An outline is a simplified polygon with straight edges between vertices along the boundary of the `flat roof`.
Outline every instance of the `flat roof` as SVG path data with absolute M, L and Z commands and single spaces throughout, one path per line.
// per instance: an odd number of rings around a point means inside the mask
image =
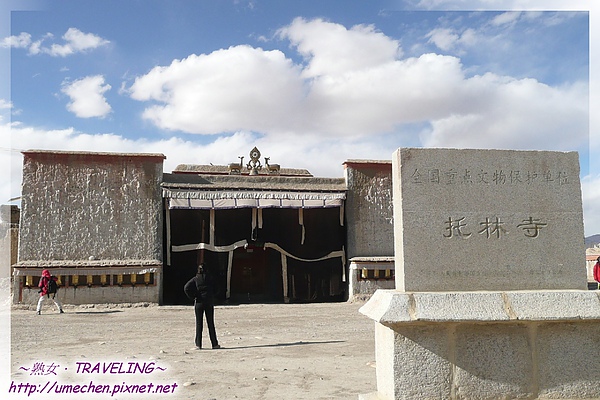
M 179 164 L 172 172 L 175 174 L 186 174 L 217 175 L 229 175 L 230 173 L 229 166 L 223 165 L 208 165 L 186 164 Z M 278 175 L 283 176 L 303 176 L 312 177 L 312 175 L 307 169 L 282 168 L 279 171 Z M 242 175 L 246 176 L 249 175 L 249 171 L 245 166 L 241 166 L 241 171 L 238 175 Z M 267 169 L 264 165 L 258 173 L 260 175 L 270 175 Z
M 335 191 L 342 192 L 346 191 L 346 183 L 344 178 L 322 178 L 301 176 L 255 175 L 257 176 L 239 175 L 206 175 L 184 174 L 174 174 L 164 173 L 161 187 L 171 189 L 217 190 L 225 189 L 248 190 L 268 190 L 321 191 Z
M 107 152 L 76 151 L 52 150 L 46 150 L 30 149 L 22 151 L 22 154 L 29 156 L 33 156 L 37 155 L 44 156 L 65 156 L 96 157 L 130 157 L 153 158 L 157 158 L 166 159 L 165 155 L 161 153 L 129 153 Z
M 350 159 L 345 161 L 342 165 L 349 164 L 390 164 L 393 162 L 390 160 L 380 160 L 360 159 Z

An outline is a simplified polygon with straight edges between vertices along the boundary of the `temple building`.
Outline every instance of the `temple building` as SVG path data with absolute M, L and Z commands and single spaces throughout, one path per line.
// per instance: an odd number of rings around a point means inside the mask
M 250 152 L 247 164 L 243 158 L 226 166 L 180 164 L 170 173 L 163 173 L 164 154 L 74 152 L 29 150 L 24 152 L 23 179 L 19 235 L 18 261 L 13 266 L 13 303 L 32 303 L 38 298 L 37 285 L 42 269 L 49 268 L 60 280 L 59 298 L 66 304 L 155 302 L 161 304 L 187 304 L 182 287 L 195 272 L 198 262 L 203 262 L 217 277 L 217 297 L 220 302 L 307 302 L 344 301 L 356 295 L 371 293 L 379 287 L 393 287 L 393 239 L 391 185 L 391 162 L 385 161 L 349 160 L 344 163 L 345 176 L 338 178 L 316 178 L 308 170 L 285 168 L 272 163 L 255 147 Z

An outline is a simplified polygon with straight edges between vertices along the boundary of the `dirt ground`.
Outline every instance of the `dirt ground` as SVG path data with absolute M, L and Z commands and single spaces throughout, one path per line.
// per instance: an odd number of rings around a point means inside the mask
M 357 399 L 358 395 L 376 391 L 374 332 L 374 322 L 357 311 L 363 303 L 289 304 L 266 304 L 217 306 L 215 312 L 217 332 L 222 349 L 194 349 L 194 314 L 192 306 L 122 305 L 65 306 L 65 314 L 58 314 L 51 302 L 46 302 L 40 317 L 32 310 L 13 308 L 11 316 L 12 357 L 11 362 L 12 398 L 47 399 L 77 398 L 96 399 L 173 399 L 218 400 Z M 37 391 L 29 396 L 19 396 L 14 393 L 33 389 Z M 210 343 L 205 326 L 203 344 L 209 348 Z M 79 395 L 65 395 L 56 392 L 78 391 Z M 107 392 L 90 394 L 90 387 Z

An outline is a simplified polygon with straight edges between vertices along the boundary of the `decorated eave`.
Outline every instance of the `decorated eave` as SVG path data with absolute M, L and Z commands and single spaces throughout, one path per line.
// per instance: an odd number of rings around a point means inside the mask
M 198 176 L 192 175 L 164 174 L 162 186 L 163 198 L 168 199 L 169 209 L 215 209 L 238 208 L 305 208 L 340 207 L 346 197 L 346 184 L 344 178 L 319 178 L 268 176 L 255 176 L 251 178 L 232 175 Z
M 308 208 L 341 207 L 346 197 L 346 184 L 344 178 L 315 178 L 306 170 L 281 169 L 278 164 L 269 164 L 269 158 L 265 157 L 265 166 L 260 161 L 260 152 L 255 146 L 250 153 L 250 161 L 245 165 L 241 156 L 239 163 L 233 163 L 228 166 L 201 166 L 181 165 L 171 174 L 163 174 L 162 191 L 170 209 L 217 209 L 240 208 Z

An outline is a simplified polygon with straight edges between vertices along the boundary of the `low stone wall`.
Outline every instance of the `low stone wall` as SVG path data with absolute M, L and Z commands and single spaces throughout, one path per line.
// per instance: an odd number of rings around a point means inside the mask
M 134 267 L 128 266 L 106 267 L 56 268 L 50 268 L 51 274 L 58 279 L 59 289 L 57 293 L 57 298 L 61 303 L 74 305 L 89 304 L 118 303 L 138 303 L 142 302 L 161 303 L 160 289 L 161 283 L 162 268 L 156 265 Z M 31 305 L 37 304 L 39 297 L 38 285 L 42 268 L 24 268 L 16 267 L 14 270 L 12 286 L 12 304 Z
M 74 305 L 89 304 L 118 303 L 140 303 L 144 302 L 155 303 L 159 303 L 159 291 L 157 285 L 151 285 L 147 286 L 139 285 L 137 286 L 121 286 L 99 287 L 89 287 L 85 286 L 77 287 L 61 287 L 57 293 L 56 297 L 61 303 Z M 34 306 L 38 303 L 39 295 L 37 288 L 22 288 L 21 301 L 13 302 L 15 304 L 25 304 Z M 54 307 L 51 301 L 47 301 L 45 304 L 50 307 Z
M 356 257 L 350 259 L 349 272 L 349 300 L 361 299 L 368 298 L 379 289 L 395 289 L 395 267 L 393 257 Z

